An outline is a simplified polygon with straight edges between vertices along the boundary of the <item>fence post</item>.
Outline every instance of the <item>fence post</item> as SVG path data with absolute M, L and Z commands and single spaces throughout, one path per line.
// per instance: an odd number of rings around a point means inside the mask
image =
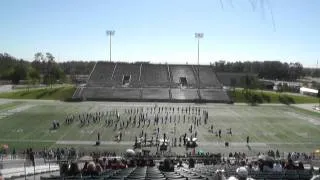
M 24 174 L 25 180 L 26 180 L 26 164 L 25 163 L 27 162 L 24 162 Z
M 35 180 L 35 173 L 36 175 L 35 170 L 35 163 L 33 167 L 34 167 L 34 175 L 33 173 L 34 180 Z

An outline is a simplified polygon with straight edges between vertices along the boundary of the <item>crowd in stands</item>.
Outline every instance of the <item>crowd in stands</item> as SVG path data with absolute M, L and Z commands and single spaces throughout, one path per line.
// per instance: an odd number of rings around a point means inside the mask
M 106 179 L 111 178 L 123 178 L 125 179 L 130 177 L 134 179 L 153 179 L 149 177 L 161 177 L 165 179 L 230 179 L 237 179 L 241 180 L 246 179 L 309 179 L 319 174 L 319 170 L 315 170 L 312 166 L 307 169 L 302 162 L 296 162 L 291 159 L 276 159 L 266 154 L 264 157 L 261 157 L 262 153 L 256 159 L 247 157 L 245 153 L 232 153 L 233 157 L 223 157 L 219 154 L 214 154 L 198 155 L 192 156 L 188 155 L 169 157 L 164 157 L 158 158 L 154 156 L 144 156 L 140 154 L 132 156 L 103 156 L 103 154 L 95 154 L 95 158 L 91 160 L 62 162 L 60 172 L 60 177 L 103 177 Z M 137 177 L 137 171 L 141 173 Z M 148 171 L 152 171 L 153 173 L 148 173 Z M 144 172 L 140 172 L 142 168 Z M 237 157 L 236 159 L 232 158 Z
M 143 170 L 144 179 L 148 179 L 148 171 L 157 172 L 157 175 L 170 179 L 177 179 L 176 177 L 187 179 L 244 179 L 309 179 L 319 174 L 319 169 L 313 168 L 312 163 L 306 166 L 305 162 L 309 162 L 313 159 L 312 154 L 301 153 L 297 152 L 292 152 L 280 157 L 280 152 L 271 150 L 263 153 L 259 153 L 253 157 L 248 157 L 244 152 L 236 152 L 225 155 L 208 153 L 190 153 L 172 156 L 152 155 L 143 155 L 138 153 L 130 156 L 125 153 L 105 152 L 80 152 L 74 148 L 59 148 L 52 150 L 47 149 L 37 152 L 29 147 L 25 152 L 26 159 L 32 161 L 36 155 L 56 161 L 60 162 L 60 177 L 102 177 L 106 178 L 119 177 L 125 178 L 130 176 L 134 177 L 137 171 Z M 89 160 L 80 158 L 80 157 L 89 156 Z M 296 160 L 304 160 L 303 162 Z

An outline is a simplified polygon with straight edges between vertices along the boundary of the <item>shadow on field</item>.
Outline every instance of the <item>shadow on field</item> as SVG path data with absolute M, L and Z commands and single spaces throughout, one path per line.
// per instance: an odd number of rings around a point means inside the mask
M 50 90 L 48 93 L 48 95 L 51 95 L 57 92 L 60 88 L 55 88 L 57 89 Z
M 246 145 L 249 151 L 253 150 L 252 149 L 250 145 Z
M 19 95 L 22 97 L 27 95 L 31 93 L 27 91 L 24 92 Z
M 48 93 L 45 91 L 41 92 L 40 94 L 36 95 L 36 99 L 40 99 L 46 95 Z

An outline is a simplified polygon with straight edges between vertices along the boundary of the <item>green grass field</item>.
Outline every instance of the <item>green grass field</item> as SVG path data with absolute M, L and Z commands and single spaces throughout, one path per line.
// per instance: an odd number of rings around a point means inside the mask
M 260 96 L 263 94 L 270 97 L 270 102 L 266 102 L 264 99 L 263 103 L 280 103 L 279 98 L 279 96 L 287 96 L 292 98 L 294 102 L 294 104 L 313 103 L 318 103 L 319 101 L 319 99 L 317 97 L 307 96 L 299 94 L 288 93 L 282 92 L 284 93 L 279 93 L 272 91 L 265 91 L 255 90 L 251 90 L 251 92 Z M 246 100 L 244 94 L 241 92 L 244 90 L 240 89 L 236 89 L 235 91 L 230 93 L 232 96 L 234 100 L 234 102 L 246 102 Z
M 216 151 L 223 152 L 235 150 L 240 151 L 251 151 L 253 152 L 271 149 L 277 149 L 285 151 L 312 151 L 320 145 L 320 113 L 312 112 L 295 107 L 282 105 L 267 105 L 259 106 L 237 105 L 215 104 L 188 104 L 166 103 L 157 103 L 158 106 L 179 107 L 199 106 L 204 110 L 208 110 L 209 114 L 209 121 L 207 125 L 203 124 L 197 128 L 199 143 L 199 148 L 208 151 Z M 119 149 L 119 147 L 130 147 L 137 135 L 143 130 L 148 133 L 149 139 L 156 127 L 151 123 L 150 127 L 132 127 L 122 130 L 124 142 L 119 144 L 113 142 L 114 136 L 120 130 L 114 130 L 114 127 L 106 127 L 104 119 L 99 123 L 87 125 L 80 127 L 80 123 L 76 122 L 70 125 L 64 124 L 65 117 L 69 114 L 77 114 L 83 112 L 102 112 L 118 110 L 121 120 L 125 121 L 130 117 L 123 111 L 127 108 L 136 107 L 154 107 L 155 103 L 136 103 L 114 102 L 92 102 L 70 103 L 55 101 L 38 101 L 21 100 L 17 101 L 9 101 L 0 104 L 0 144 L 7 144 L 12 148 L 22 149 L 30 146 L 34 148 L 65 146 L 72 146 L 80 148 L 97 148 L 92 146 L 97 137 L 97 132 L 101 133 L 101 139 L 107 144 L 98 147 L 102 149 Z M 177 128 L 175 137 L 178 137 L 186 132 L 190 126 L 191 120 L 182 121 L 183 114 L 175 112 L 176 113 L 170 113 L 172 118 L 176 117 Z M 173 130 L 174 124 L 172 119 L 172 123 L 169 123 L 160 125 L 160 131 L 167 133 L 170 138 L 174 137 Z M 215 130 L 222 129 L 222 139 L 217 138 L 213 133 L 208 131 L 211 124 L 213 124 Z M 53 120 L 57 120 L 61 123 L 61 128 L 57 130 L 50 130 Z M 232 128 L 233 136 L 226 135 L 226 128 Z M 225 141 L 231 142 L 231 146 L 228 150 L 224 146 Z M 246 146 L 246 136 L 250 136 L 250 147 Z M 184 151 L 184 148 L 175 148 L 179 152 Z M 178 116 L 182 119 L 178 122 Z M 187 114 L 186 117 L 191 116 Z
M 72 97 L 73 94 L 76 88 L 72 86 L 64 86 L 60 87 L 55 87 L 51 88 L 49 87 L 45 88 L 27 89 L 10 92 L 8 92 L 0 93 L 0 98 L 17 99 L 37 99 L 56 100 L 65 100 Z
M 76 89 L 74 86 L 68 85 L 63 86 L 59 85 L 52 88 L 49 87 L 45 88 L 26 89 L 10 92 L 6 92 L 0 93 L 0 98 L 13 99 L 34 99 L 55 100 L 59 100 L 64 101 L 69 100 L 72 96 Z M 270 97 L 270 102 L 267 102 L 264 98 L 263 103 L 281 103 L 279 100 L 279 96 L 286 96 L 292 98 L 293 104 L 314 103 L 318 103 L 319 99 L 315 97 L 300 95 L 301 94 L 285 93 L 278 94 L 277 92 L 269 91 L 251 90 L 252 93 L 256 94 L 262 98 L 262 95 Z M 238 103 L 247 102 L 243 93 L 241 89 L 237 89 L 233 92 L 230 92 L 231 97 L 233 98 L 234 102 Z

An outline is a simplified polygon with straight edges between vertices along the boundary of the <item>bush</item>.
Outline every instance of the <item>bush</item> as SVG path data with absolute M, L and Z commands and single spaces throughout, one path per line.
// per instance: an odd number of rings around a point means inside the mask
M 257 94 L 253 94 L 252 97 L 253 104 L 254 103 L 259 103 L 259 104 L 263 103 L 263 101 L 262 97 Z
M 286 96 L 287 101 L 291 104 L 295 104 L 295 102 L 293 98 L 289 96 Z
M 263 103 L 263 98 L 257 94 L 250 91 L 243 91 L 246 102 L 251 104 L 252 105 L 260 104 Z
M 279 102 L 283 104 L 287 104 L 288 106 L 288 103 L 284 97 L 279 95 L 278 100 L 279 98 Z
M 270 96 L 263 93 L 261 93 L 262 99 L 268 103 L 272 102 L 271 101 L 271 97 Z
M 293 98 L 289 96 L 285 95 L 280 95 L 279 98 L 279 102 L 287 105 L 294 104 L 295 102 Z

